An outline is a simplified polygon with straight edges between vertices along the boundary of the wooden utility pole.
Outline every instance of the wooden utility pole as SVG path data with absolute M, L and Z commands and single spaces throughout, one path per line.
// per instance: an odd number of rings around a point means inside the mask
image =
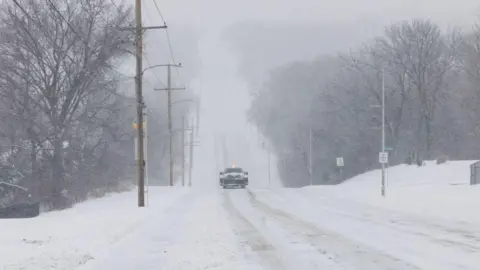
M 186 144 L 185 135 L 185 115 L 183 115 L 182 120 L 182 131 L 181 129 L 182 137 L 182 150 L 181 154 L 182 160 L 182 186 L 185 186 L 185 148 Z
M 312 125 L 310 122 L 309 129 L 309 182 L 311 187 L 313 184 L 313 161 L 312 144 L 312 139 L 313 141 L 312 134 Z
M 182 67 L 182 65 L 180 64 L 168 64 L 164 65 L 157 65 L 160 66 L 167 66 L 167 73 L 168 71 L 167 78 L 167 88 L 155 89 L 156 90 L 165 90 L 167 91 L 168 107 L 168 118 L 169 140 L 169 178 L 170 186 L 174 186 L 173 177 L 174 160 L 173 157 L 173 141 L 172 143 L 174 133 L 172 127 L 172 108 L 171 91 L 174 90 L 185 90 L 185 88 L 172 88 L 171 81 L 171 67 Z
M 138 148 L 137 168 L 138 201 L 138 207 L 145 207 L 145 171 L 144 136 L 144 130 L 143 111 L 145 106 L 142 91 L 142 79 L 143 75 L 142 64 L 142 46 L 143 38 L 142 40 L 143 31 L 149 29 L 158 29 L 167 28 L 167 25 L 161 26 L 142 27 L 141 0 L 136 0 L 135 5 L 135 20 L 136 22 L 135 27 L 129 27 L 121 29 L 123 30 L 135 30 L 136 56 L 136 74 L 135 78 L 136 90 L 136 115 L 138 128 L 137 129 L 137 150 Z
M 173 160 L 173 145 L 172 140 L 173 136 L 172 123 L 172 115 L 171 111 L 172 107 L 171 100 L 171 67 L 169 64 L 167 67 L 168 76 L 168 80 L 167 82 L 168 88 L 167 92 L 168 96 L 168 120 L 169 140 L 169 174 L 170 186 L 173 186 L 173 169 L 174 165 Z
M 199 146 L 198 142 L 195 142 L 194 140 L 195 124 L 194 117 L 190 118 L 190 129 L 189 127 L 190 132 L 189 141 L 188 146 L 189 144 L 189 181 L 188 185 L 191 186 L 192 186 L 192 175 L 193 167 L 194 163 L 193 162 L 194 158 L 193 157 L 194 153 L 193 152 L 194 146 Z M 198 133 L 198 129 L 197 129 L 196 133 L 197 135 Z
M 200 100 L 199 93 L 196 97 L 196 106 L 197 104 L 196 109 L 196 137 L 198 138 L 199 133 L 200 117 Z
M 385 84 L 384 73 L 384 69 L 382 69 L 382 147 L 382 154 L 385 154 Z M 388 162 L 388 157 L 387 155 L 387 160 L 384 162 L 382 162 L 382 170 L 381 189 L 381 193 L 382 197 L 385 197 L 385 163 Z
M 189 186 L 192 186 L 192 177 L 193 159 L 193 149 L 194 143 L 193 139 L 194 131 L 194 124 L 192 119 L 191 124 L 191 128 L 189 144 L 190 148 L 189 149 Z
M 144 146 L 143 141 L 144 141 L 143 118 L 143 111 L 144 103 L 142 93 L 142 23 L 141 4 L 141 0 L 136 0 L 136 4 L 135 8 L 136 14 L 136 26 L 135 30 L 136 44 L 136 86 L 137 116 L 137 120 L 138 126 L 137 131 L 138 141 L 137 139 L 138 146 L 137 173 L 138 195 L 138 207 L 145 207 L 144 192 L 145 187 L 144 178 L 145 170 L 144 163 Z

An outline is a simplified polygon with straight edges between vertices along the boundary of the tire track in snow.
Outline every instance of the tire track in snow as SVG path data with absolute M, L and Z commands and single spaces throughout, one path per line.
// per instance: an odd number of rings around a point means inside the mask
M 377 250 L 365 246 L 345 238 L 340 235 L 321 229 L 310 223 L 301 220 L 281 210 L 271 208 L 270 206 L 256 199 L 255 194 L 247 189 L 247 192 L 253 206 L 275 220 L 289 230 L 295 232 L 304 241 L 308 242 L 317 249 L 319 253 L 328 256 L 338 264 L 342 266 L 346 269 L 365 270 L 379 269 L 386 270 L 414 270 L 421 269 L 411 264 Z
M 325 200 L 321 200 L 325 202 L 319 205 L 323 210 L 355 220 L 360 220 L 382 226 L 391 228 L 395 230 L 423 237 L 445 246 L 456 247 L 470 253 L 480 253 L 480 237 L 477 232 L 471 231 L 465 228 L 457 228 L 449 224 L 438 223 L 412 214 L 401 214 L 409 219 L 401 218 L 393 213 L 382 209 L 372 207 L 363 203 L 361 207 L 356 208 L 354 207 L 349 210 L 343 210 L 339 208 L 337 204 L 333 212 L 331 207 L 326 207 L 326 205 L 333 205 L 331 201 Z M 375 218 L 380 211 L 384 217 L 385 215 L 388 219 L 381 219 Z M 433 236 L 432 231 L 438 231 L 437 236 Z M 362 213 L 361 217 L 352 213 Z M 470 224 L 470 228 L 476 227 Z
M 470 253 L 480 253 L 480 240 L 473 235 L 452 229 L 446 228 L 439 225 L 435 225 L 427 222 L 424 223 L 420 222 L 410 222 L 397 219 L 384 220 L 384 221 L 364 216 L 363 217 L 340 211 L 335 211 L 335 213 L 353 220 L 359 220 L 380 226 L 387 227 L 400 232 L 409 234 L 419 236 L 440 244 L 441 245 L 451 247 L 455 247 Z M 432 235 L 432 230 L 437 230 L 443 233 L 436 236 Z M 459 239 L 448 239 L 450 236 L 458 236 Z M 421 232 L 420 228 L 423 228 L 430 233 Z
M 278 270 L 282 269 L 286 269 L 279 257 L 277 256 L 275 247 L 263 236 L 261 232 L 257 230 L 255 226 L 235 207 L 227 193 L 229 192 L 223 192 L 224 200 L 223 201 L 224 207 L 230 215 L 233 225 L 233 229 L 240 240 L 241 238 L 241 245 L 244 249 L 245 252 L 253 254 L 254 256 L 253 260 L 257 260 L 260 265 L 266 269 Z
M 255 227 L 256 231 L 273 246 L 278 257 L 281 261 L 284 269 L 298 270 L 296 269 L 309 270 L 325 269 L 334 270 L 348 270 L 334 261 L 327 254 L 321 253 L 311 244 L 297 237 L 298 233 L 291 230 L 286 230 L 277 224 L 277 222 L 254 207 L 251 202 L 245 190 L 231 190 L 223 193 L 231 202 L 236 209 L 251 225 Z

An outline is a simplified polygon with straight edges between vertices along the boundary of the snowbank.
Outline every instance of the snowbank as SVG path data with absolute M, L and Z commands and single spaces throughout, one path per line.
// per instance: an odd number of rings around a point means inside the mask
M 419 167 L 415 165 L 401 165 L 388 168 L 386 180 L 386 198 L 381 197 L 381 169 L 365 173 L 352 178 L 341 185 L 325 187 L 321 186 L 301 188 L 297 191 L 311 198 L 316 198 L 327 196 L 332 200 L 336 199 L 353 201 L 357 204 L 363 204 L 402 212 L 435 217 L 450 220 L 480 223 L 480 216 L 478 212 L 480 208 L 480 186 L 470 186 L 470 165 L 476 161 L 452 161 L 437 165 L 433 161 L 427 162 L 425 166 Z
M 143 208 L 137 208 L 136 190 L 118 194 L 112 194 L 106 197 L 92 200 L 76 205 L 70 209 L 45 213 L 36 218 L 30 219 L 0 219 L 0 269 L 4 270 L 11 269 L 74 269 L 97 257 L 103 256 L 110 246 L 129 236 L 149 221 L 151 216 L 161 213 L 186 193 L 189 189 L 162 187 L 150 187 L 149 207 Z
M 371 248 L 379 253 L 384 253 L 421 269 L 451 270 L 456 269 L 480 269 L 478 256 L 480 249 L 480 186 L 469 186 L 469 167 L 472 161 L 455 161 L 439 165 L 432 162 L 423 167 L 401 165 L 388 169 L 388 178 L 385 198 L 381 196 L 381 172 L 377 170 L 357 176 L 340 185 L 334 186 L 319 186 L 294 189 L 273 189 L 253 190 L 256 199 L 303 222 L 307 222 L 324 231 L 326 235 L 335 236 L 339 239 L 347 239 L 364 247 Z M 362 269 L 413 269 L 411 268 L 396 268 L 387 263 L 388 267 L 366 268 L 358 267 Z

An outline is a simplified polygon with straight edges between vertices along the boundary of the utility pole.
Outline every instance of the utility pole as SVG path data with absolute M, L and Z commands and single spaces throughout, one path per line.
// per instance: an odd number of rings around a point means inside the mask
M 194 127 L 193 119 L 192 118 L 191 124 L 191 128 L 189 144 L 189 183 L 189 184 L 187 185 L 192 186 L 192 177 L 193 159 L 193 149 L 194 143 L 193 139 L 194 131 L 195 130 Z
M 157 65 L 160 66 L 166 66 L 167 68 L 167 88 L 157 89 L 154 90 L 165 90 L 167 91 L 168 107 L 168 119 L 169 141 L 169 178 L 170 186 L 174 186 L 173 175 L 174 162 L 173 155 L 173 144 L 172 139 L 173 141 L 172 119 L 172 108 L 171 91 L 174 90 L 185 90 L 185 88 L 172 88 L 171 81 L 171 67 L 182 67 L 182 65 L 180 64 L 168 64 L 164 65 Z
M 200 112 L 200 100 L 199 93 L 196 97 L 196 106 L 197 104 L 196 109 L 196 136 L 198 139 L 199 133 L 200 116 L 199 110 Z
M 143 43 L 142 34 L 142 23 L 141 4 L 141 0 L 136 0 L 136 25 L 135 29 L 136 43 L 136 90 L 137 112 L 137 120 L 138 126 L 137 131 L 138 141 L 137 139 L 138 147 L 137 172 L 138 196 L 138 207 L 145 207 L 145 197 L 144 172 L 145 166 L 144 155 L 144 147 L 143 142 L 144 138 L 143 121 L 143 111 L 144 103 L 142 93 L 142 41 Z
M 195 123 L 194 119 L 192 116 L 190 119 L 190 128 L 188 129 L 186 129 L 190 131 L 189 141 L 188 146 L 189 144 L 189 181 L 188 185 L 191 186 L 192 186 L 192 174 L 193 168 L 194 162 L 193 164 L 194 159 L 193 155 L 194 155 L 193 151 L 194 147 L 199 145 L 198 143 L 194 141 Z
M 314 185 L 313 184 L 312 169 L 312 150 L 312 126 L 310 122 L 309 131 L 309 174 L 310 186 Z
M 138 207 L 145 207 L 145 158 L 144 147 L 143 112 L 145 106 L 142 91 L 142 79 L 143 75 L 142 64 L 142 51 L 143 41 L 142 36 L 144 30 L 155 29 L 166 29 L 167 25 L 159 26 L 153 26 L 143 27 L 142 23 L 141 0 L 135 0 L 135 27 L 129 27 L 121 28 L 121 30 L 133 31 L 135 32 L 136 58 L 136 74 L 135 78 L 136 90 L 136 104 L 137 132 L 137 152 L 138 156 L 137 161 L 137 174 L 138 196 Z
M 185 135 L 185 115 L 183 115 L 182 118 L 182 131 L 181 129 L 182 137 L 182 151 L 181 155 L 182 159 L 182 186 L 185 186 L 185 148 L 186 144 Z
M 145 117 L 144 128 L 143 126 L 141 127 L 145 129 L 145 154 L 144 161 L 145 159 L 145 168 L 144 166 L 145 172 L 145 186 L 146 184 L 145 192 L 144 192 L 146 195 L 146 204 L 148 207 L 149 201 L 149 193 L 148 195 L 149 189 L 149 177 L 148 179 L 149 174 L 148 167 L 149 169 L 148 163 L 149 159 L 148 158 L 148 125 L 147 127 L 148 121 L 148 110 L 146 114 L 145 113 Z
M 169 174 L 170 186 L 173 186 L 173 169 L 174 165 L 173 156 L 173 144 L 172 140 L 173 136 L 172 123 L 172 115 L 171 111 L 172 107 L 171 100 L 171 66 L 169 65 L 167 66 L 168 78 L 167 82 L 168 88 L 167 92 L 168 98 L 168 119 L 169 141 Z
M 385 86 L 384 69 L 382 69 L 382 153 L 385 153 Z M 382 176 L 381 185 L 382 183 L 381 190 L 381 194 L 384 198 L 385 196 L 385 164 L 386 163 L 382 162 Z
M 270 150 L 268 150 L 268 184 L 269 188 L 271 184 L 271 159 Z

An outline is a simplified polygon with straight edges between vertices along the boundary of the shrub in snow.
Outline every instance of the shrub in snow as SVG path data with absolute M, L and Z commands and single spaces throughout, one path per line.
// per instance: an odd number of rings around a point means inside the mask
M 448 161 L 448 157 L 445 155 L 441 155 L 443 156 L 438 157 L 436 161 L 436 164 L 442 164 L 447 162 Z
M 413 163 L 413 158 L 410 154 L 409 156 L 407 156 L 404 162 L 404 163 L 408 165 L 412 165 Z
M 419 156 L 417 156 L 416 161 L 417 166 L 419 166 L 419 167 L 424 165 L 424 163 L 423 159 Z

